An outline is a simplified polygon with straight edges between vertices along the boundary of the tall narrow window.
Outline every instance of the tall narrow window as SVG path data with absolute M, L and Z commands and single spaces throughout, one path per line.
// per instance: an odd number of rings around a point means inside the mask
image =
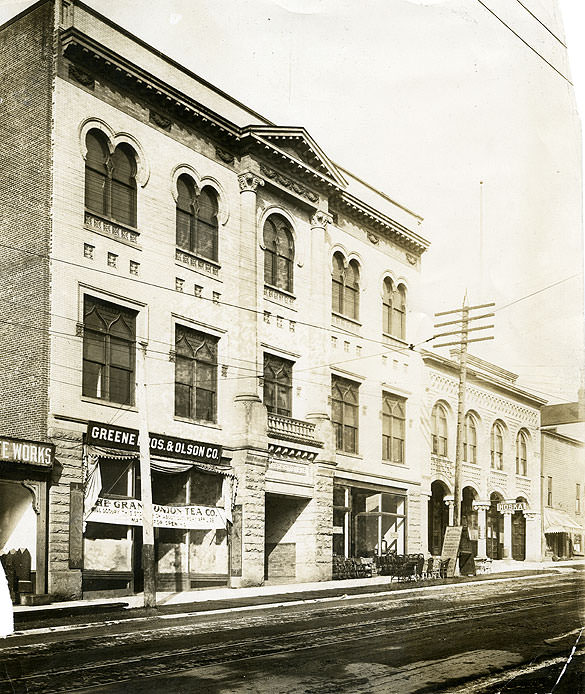
M 406 331 L 406 290 L 402 284 L 395 287 L 391 279 L 386 277 L 383 286 L 383 298 L 382 302 L 383 312 L 383 333 L 401 339 L 405 339 Z
M 263 397 L 264 403 L 270 413 L 285 415 L 290 417 L 292 412 L 292 372 L 293 362 L 280 358 L 270 354 L 264 354 L 264 374 Z
M 527 434 L 523 431 L 519 431 L 516 440 L 516 474 L 526 476 L 527 474 Z
M 83 373 L 82 395 L 122 404 L 132 404 L 134 395 L 135 341 L 135 319 L 136 313 L 125 308 L 89 297 L 85 297 L 84 304 Z
M 463 453 L 465 462 L 476 464 L 477 462 L 477 434 L 475 420 L 473 416 L 468 412 L 465 417 L 464 430 Z
M 336 446 L 338 450 L 350 453 L 357 453 L 358 447 L 358 427 L 359 411 L 358 384 L 348 380 L 333 376 L 332 381 L 332 420 L 336 436 Z
M 218 201 L 216 192 L 209 186 L 204 187 L 198 193 L 193 179 L 185 174 L 181 174 L 177 181 L 176 228 L 176 244 L 180 248 L 215 262 L 218 260 Z
M 575 510 L 577 514 L 581 514 L 581 485 L 578 483 L 576 483 L 576 497 Z
M 441 456 L 447 456 L 448 448 L 447 443 L 448 439 L 447 418 L 445 408 L 438 402 L 433 408 L 431 418 L 432 453 Z
M 405 423 L 405 404 L 403 400 L 384 392 L 382 407 L 382 458 L 393 463 L 404 463 Z
M 85 167 L 85 206 L 88 211 L 128 226 L 136 226 L 136 155 L 130 146 L 124 143 L 118 145 L 111 155 L 106 138 L 99 130 L 90 130 L 86 138 L 87 153 Z
M 346 266 L 342 253 L 335 253 L 333 257 L 332 286 L 332 311 L 342 315 L 351 319 L 357 320 L 359 316 L 359 264 L 354 260 L 350 261 Z
M 217 368 L 217 338 L 193 330 L 186 327 L 177 325 L 175 336 L 175 415 L 192 419 L 212 422 L 216 422 Z
M 491 431 L 491 468 L 498 470 L 503 470 L 503 453 L 504 435 L 502 423 L 496 421 L 493 425 Z
M 553 479 L 551 476 L 547 476 L 547 505 L 548 507 L 552 507 L 553 499 L 552 495 L 553 493 Z
M 292 232 L 289 224 L 285 218 L 276 214 L 270 216 L 265 223 L 263 232 L 264 252 L 264 283 L 291 293 L 293 289 L 293 276 L 294 244 Z

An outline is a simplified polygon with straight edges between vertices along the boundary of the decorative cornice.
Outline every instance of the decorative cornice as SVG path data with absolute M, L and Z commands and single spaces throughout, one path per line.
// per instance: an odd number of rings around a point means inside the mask
M 75 65 L 70 65 L 68 72 L 69 77 L 77 82 L 82 85 L 90 89 L 95 89 L 95 78 L 90 74 L 81 68 Z
M 216 155 L 219 159 L 225 163 L 229 164 L 233 164 L 235 159 L 233 154 L 226 150 L 216 146 L 215 151 Z
M 256 192 L 258 187 L 264 185 L 264 180 L 249 171 L 238 176 L 238 181 L 241 192 Z
M 171 119 L 152 110 L 149 110 L 149 120 L 159 127 L 165 130 L 170 130 L 172 123 Z
M 319 200 L 319 196 L 314 192 L 309 190 L 297 182 L 281 174 L 274 169 L 261 162 L 260 167 L 261 172 L 273 181 L 294 192 L 298 195 L 302 196 L 314 203 Z

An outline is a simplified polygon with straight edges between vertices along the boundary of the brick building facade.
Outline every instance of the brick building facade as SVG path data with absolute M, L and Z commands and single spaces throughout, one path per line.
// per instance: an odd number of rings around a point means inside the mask
M 29 542 L 36 592 L 64 596 L 119 593 L 141 589 L 140 485 L 137 433 L 146 419 L 150 437 L 158 589 L 182 590 L 211 584 L 255 585 L 268 581 L 322 580 L 331 577 L 333 555 L 365 556 L 393 549 L 401 553 L 423 551 L 426 540 L 426 498 L 419 493 L 427 457 L 421 436 L 423 363 L 408 347 L 409 313 L 416 305 L 421 256 L 429 243 L 419 235 L 420 218 L 333 163 L 303 128 L 277 126 L 146 45 L 81 2 L 44 0 L 1 27 L 5 122 L 9 124 L 1 153 L 9 171 L 0 184 L 6 215 L 2 219 L 3 281 L 11 296 L 1 306 L 0 389 L 3 436 L 55 446 L 50 464 L 20 457 L 0 462 L 0 495 L 17 500 L 3 514 L 0 553 Z

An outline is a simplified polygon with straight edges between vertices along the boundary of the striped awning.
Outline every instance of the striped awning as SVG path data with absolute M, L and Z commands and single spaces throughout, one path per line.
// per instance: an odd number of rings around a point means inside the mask
M 545 534 L 564 533 L 577 533 L 585 531 L 585 528 L 572 519 L 565 511 L 549 508 L 544 508 L 544 530 Z

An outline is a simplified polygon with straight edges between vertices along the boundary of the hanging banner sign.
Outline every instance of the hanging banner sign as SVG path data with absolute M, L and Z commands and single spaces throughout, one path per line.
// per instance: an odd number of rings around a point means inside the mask
M 219 464 L 221 460 L 222 446 L 210 443 L 205 443 L 169 436 L 163 434 L 149 433 L 149 444 L 150 454 L 154 456 L 178 458 L 184 460 L 191 460 L 213 464 Z M 103 446 L 128 451 L 139 452 L 139 445 L 138 430 L 121 427 L 116 425 L 93 422 L 88 422 L 86 441 L 89 445 Z
M 505 503 L 497 503 L 497 511 L 501 513 L 508 512 L 523 511 L 527 510 L 527 506 L 526 502 L 517 502 Z
M 224 509 L 220 508 L 200 506 L 166 506 L 153 504 L 153 523 L 154 527 L 186 529 L 223 529 L 227 527 L 226 515 Z M 109 499 L 98 497 L 94 508 L 87 518 L 87 522 L 105 523 L 117 525 L 127 525 L 142 526 L 142 501 L 133 499 Z
M 45 467 L 52 466 L 54 458 L 54 445 L 21 440 L 4 437 L 0 437 L 0 461 L 6 461 L 22 463 Z

